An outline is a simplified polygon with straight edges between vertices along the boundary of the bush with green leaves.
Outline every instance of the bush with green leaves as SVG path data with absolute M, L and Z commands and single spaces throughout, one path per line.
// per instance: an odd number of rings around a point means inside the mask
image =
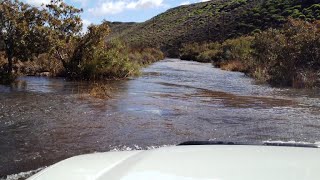
M 112 79 L 125 78 L 139 74 L 140 66 L 163 59 L 163 55 L 161 51 L 151 48 L 132 49 L 120 41 L 116 40 L 106 42 L 105 40 L 110 32 L 108 24 L 105 22 L 100 25 L 93 25 L 89 27 L 88 31 L 80 40 L 76 45 L 70 60 L 66 64 L 66 74 L 69 78 L 90 80 L 95 79 Z
M 92 79 L 115 78 L 123 78 L 133 74 L 138 71 L 138 65 L 130 61 L 128 55 L 127 51 L 127 47 L 119 42 L 114 42 L 106 43 L 105 39 L 109 33 L 109 26 L 105 23 L 96 26 L 94 25 L 90 26 L 87 32 L 76 45 L 71 57 L 65 65 L 66 69 L 66 74 L 69 78 L 82 79 Z
M 185 44 L 181 50 L 182 55 L 196 61 L 203 62 L 211 61 L 216 67 L 222 67 L 223 69 L 234 70 L 237 65 L 239 70 L 246 73 L 260 81 L 267 82 L 273 85 L 278 86 L 309 87 L 320 87 L 320 21 L 315 21 L 311 22 L 299 20 L 289 19 L 287 24 L 281 29 L 277 29 L 271 28 L 265 31 L 255 33 L 254 36 L 244 36 L 234 39 L 227 40 L 222 43 L 199 43 Z
M 255 36 L 252 46 L 253 50 L 253 72 L 263 72 L 263 75 L 258 77 L 261 77 L 273 85 L 287 86 L 310 87 L 319 86 L 320 76 L 320 22 L 313 22 L 313 23 L 302 21 L 290 20 L 288 24 L 281 30 L 270 29 L 262 33 Z
M 251 52 L 251 47 L 252 37 L 250 36 L 244 36 L 239 38 L 227 40 L 226 41 L 222 43 L 223 59 L 224 60 L 226 61 L 231 60 L 239 60 L 243 61 L 249 57 Z
M 251 49 L 251 45 L 252 37 L 250 36 L 244 36 L 239 38 L 227 40 L 222 43 L 218 43 L 218 42 L 198 44 L 199 43 L 186 44 L 180 49 L 181 55 L 181 59 L 189 60 L 193 60 L 201 62 L 213 62 L 217 67 L 221 63 L 227 61 L 235 60 L 239 60 L 243 61 L 250 56 Z
M 187 44 L 183 44 L 181 49 L 180 50 L 180 59 L 187 60 L 196 60 L 196 58 L 203 50 L 204 52 L 204 50 L 202 45 L 198 43 L 189 43 Z

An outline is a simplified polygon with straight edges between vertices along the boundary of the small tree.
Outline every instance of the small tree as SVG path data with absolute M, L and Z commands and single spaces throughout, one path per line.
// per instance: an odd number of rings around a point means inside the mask
M 43 33 L 39 33 L 44 31 L 45 14 L 45 10 L 40 10 L 27 4 L 22 3 L 17 0 L 2 0 L 0 3 L 0 42 L 3 51 L 5 51 L 5 54 L 8 61 L 7 73 L 12 74 L 13 62 L 14 58 L 21 60 L 26 60 L 30 59 L 33 55 L 37 55 L 47 50 L 43 45 L 44 41 L 41 37 L 43 37 Z
M 93 62 L 97 60 L 103 51 L 105 51 L 105 45 L 106 47 L 105 40 L 106 38 L 109 34 L 110 30 L 108 24 L 105 22 L 100 25 L 92 25 L 88 28 L 88 32 L 82 37 L 81 37 L 76 45 L 72 54 L 70 57 L 69 61 L 66 65 L 66 70 L 69 76 L 73 78 L 79 76 L 83 76 L 83 71 L 88 71 L 83 69 L 88 69 L 88 64 L 92 64 Z
M 51 49 L 51 53 L 54 57 L 62 62 L 65 68 L 67 67 L 68 61 L 73 53 L 75 42 L 79 41 L 80 36 L 82 28 L 82 22 L 80 17 L 80 13 L 84 10 L 78 9 L 72 6 L 67 5 L 61 0 L 51 0 L 51 3 L 48 5 L 46 5 L 48 14 L 48 24 L 50 28 L 49 31 L 49 42 Z
M 70 57 L 70 62 L 69 64 L 73 66 L 78 66 L 82 63 L 86 61 L 91 61 L 94 59 L 94 55 L 98 50 L 102 50 L 105 46 L 105 40 L 109 34 L 110 30 L 108 24 L 105 22 L 100 25 L 92 25 L 88 28 L 88 32 L 80 39 L 76 46 L 71 58 Z
M 88 32 L 77 42 L 72 55 L 69 60 L 67 64 L 67 74 L 69 78 L 92 80 L 96 79 L 115 78 L 125 78 L 137 74 L 139 71 L 139 64 L 130 60 L 129 55 L 129 48 L 124 44 L 118 41 L 114 41 L 106 43 L 106 38 L 110 31 L 109 27 L 107 22 L 104 22 L 100 25 L 93 25 L 88 28 Z M 144 58 L 142 56 L 139 61 Z M 148 60 L 150 60 L 148 56 Z

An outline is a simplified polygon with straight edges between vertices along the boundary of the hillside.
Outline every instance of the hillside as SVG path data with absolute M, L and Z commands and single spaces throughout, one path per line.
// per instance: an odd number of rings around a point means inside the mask
M 278 27 L 287 21 L 287 17 L 299 18 L 311 21 L 316 19 L 320 19 L 320 0 L 213 0 L 213 1 L 181 6 L 169 10 L 145 22 L 136 24 L 132 23 L 116 23 L 111 26 L 112 33 L 109 39 L 119 38 L 134 46 L 158 46 L 170 56 L 177 56 L 178 50 L 181 44 L 191 42 L 216 41 L 222 41 L 231 38 L 236 37 L 256 31 L 264 30 L 270 27 Z
M 109 38 L 112 38 L 113 36 L 117 36 L 121 34 L 124 30 L 131 28 L 139 23 L 131 22 L 112 22 L 108 21 L 106 22 L 109 26 L 111 30 L 112 28 L 112 36 L 109 36 Z

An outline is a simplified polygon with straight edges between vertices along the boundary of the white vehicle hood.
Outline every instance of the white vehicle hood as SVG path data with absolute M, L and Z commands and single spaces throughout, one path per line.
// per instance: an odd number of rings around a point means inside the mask
M 121 180 L 205 180 L 305 180 L 320 180 L 320 149 L 312 148 L 279 147 L 253 146 L 232 146 L 224 145 L 220 146 L 214 145 L 209 146 L 187 146 L 167 147 L 153 150 L 143 151 L 113 152 L 84 155 L 75 157 L 65 160 L 45 169 L 32 177 L 28 180 Z

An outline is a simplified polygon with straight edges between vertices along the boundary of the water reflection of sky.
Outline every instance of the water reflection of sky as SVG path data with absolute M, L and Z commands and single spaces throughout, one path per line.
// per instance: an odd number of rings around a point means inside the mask
M 27 92 L 49 93 L 70 92 L 74 92 L 78 91 L 83 88 L 86 84 L 82 82 L 69 82 L 62 78 L 58 78 L 38 77 L 20 77 L 16 82 L 9 86 L 0 86 L 0 92 L 8 93 L 11 92 L 22 92 L 20 91 Z
M 91 88 L 95 84 L 101 84 L 99 83 L 107 84 L 114 89 L 126 89 L 127 82 L 126 80 L 122 81 L 121 80 L 115 81 L 110 80 L 110 81 L 91 82 L 89 81 L 69 81 L 62 78 L 37 77 L 33 76 L 27 76 L 23 77 L 19 77 L 15 82 L 10 85 L 0 85 L 0 93 L 5 93 L 24 92 L 47 93 L 73 93 L 71 94 L 85 92 Z
M 64 85 L 65 83 L 63 79 L 52 79 L 41 77 L 42 78 L 28 77 L 22 77 L 24 78 L 20 78 L 16 88 L 19 89 L 34 92 L 38 92 L 47 93 L 60 91 L 64 89 Z

